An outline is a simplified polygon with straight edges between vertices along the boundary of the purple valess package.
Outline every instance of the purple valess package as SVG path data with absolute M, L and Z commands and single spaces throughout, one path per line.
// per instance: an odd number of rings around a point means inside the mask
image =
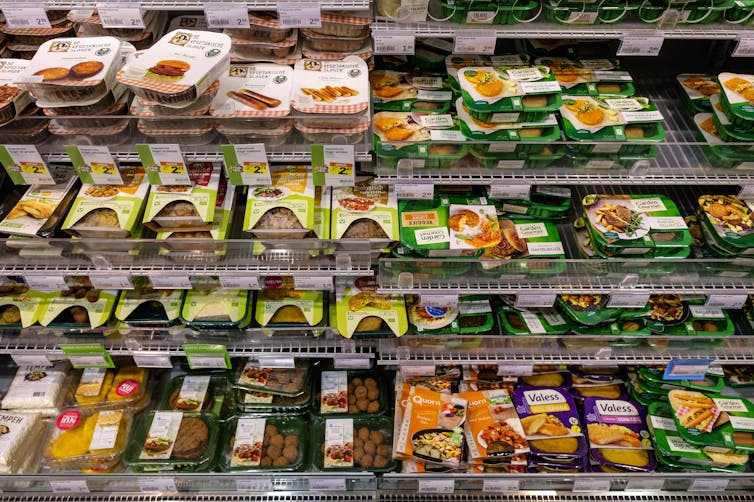
M 522 427 L 530 446 L 531 455 L 557 462 L 571 462 L 586 455 L 587 447 L 577 409 L 573 398 L 566 389 L 561 387 L 543 388 L 524 385 L 516 389 L 513 399 L 516 410 L 521 420 Z
M 590 461 L 605 470 L 638 471 L 643 472 L 655 470 L 656 463 L 652 450 L 652 445 L 646 421 L 646 411 L 643 406 L 624 399 L 610 399 L 590 397 L 584 401 L 584 412 L 590 451 Z

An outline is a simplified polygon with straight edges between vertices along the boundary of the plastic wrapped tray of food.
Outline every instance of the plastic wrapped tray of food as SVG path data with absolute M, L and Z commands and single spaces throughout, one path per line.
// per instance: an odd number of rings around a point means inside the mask
M 227 28 L 222 31 L 226 34 L 234 41 L 239 40 L 251 42 L 259 42 L 276 43 L 283 42 L 298 31 L 287 28 L 278 28 L 256 25 L 250 25 L 250 28 Z
M 31 100 L 31 96 L 25 91 L 19 87 L 14 83 L 17 78 L 23 74 L 29 63 L 27 61 L 15 59 L 0 59 L 0 124 L 4 124 L 12 120 L 24 111 Z
M 242 364 L 237 364 L 234 379 L 234 387 L 251 392 L 263 392 L 271 394 L 292 397 L 301 396 L 306 392 L 306 388 L 310 386 L 311 366 L 310 362 L 302 360 L 295 360 L 296 367 L 291 369 L 274 369 L 260 367 L 255 361 L 249 360 Z
M 339 144 L 355 144 L 359 143 L 364 139 L 364 135 L 370 124 L 361 124 L 349 129 L 348 128 L 334 129 L 314 127 L 306 127 L 295 121 L 296 129 L 301 133 L 307 142 L 314 143 Z
M 39 457 L 41 446 L 44 441 L 46 425 L 39 414 L 22 412 L 2 412 L 0 416 L 0 429 L 4 430 L 3 440 L 0 444 L 0 474 L 34 474 L 39 468 Z
M 61 111 L 61 108 L 44 108 L 43 111 L 46 116 L 55 118 L 56 124 L 65 129 L 98 128 L 107 128 L 117 126 L 123 122 L 123 119 L 118 116 L 127 114 L 127 106 L 128 94 L 124 93 L 121 97 L 115 104 L 99 112 L 93 117 L 86 113 L 72 113 L 68 111 Z M 81 118 L 57 118 L 61 116 L 65 117 L 71 115 L 81 116 Z
M 281 127 L 265 131 L 249 131 L 226 126 L 223 122 L 217 125 L 217 131 L 223 135 L 231 144 L 239 144 L 259 142 L 264 142 L 267 147 L 277 147 L 286 144 L 290 137 L 293 129 L 292 124 L 288 123 Z
M 56 136 L 77 137 L 69 141 L 78 144 L 105 145 L 113 146 L 122 144 L 130 140 L 132 128 L 130 119 L 119 119 L 117 123 L 108 127 L 102 128 L 69 128 L 63 127 L 54 120 L 49 123 L 49 132 Z
M 388 408 L 388 394 L 384 376 L 374 371 L 329 371 L 321 371 L 315 381 L 315 398 L 313 408 L 314 414 L 333 418 L 346 417 L 356 417 L 370 415 L 383 415 Z
M 161 401 L 160 409 L 187 412 L 200 412 L 211 413 L 219 417 L 226 417 L 233 412 L 233 394 L 229 392 L 229 383 L 228 376 L 223 373 L 207 374 L 193 373 L 185 375 L 180 375 L 171 379 Z
M 386 417 L 339 418 L 322 418 L 314 419 L 311 429 L 311 442 L 310 457 L 312 467 L 318 471 L 356 471 L 387 472 L 397 469 L 398 463 L 392 456 L 393 419 Z
M 308 411 L 312 396 L 311 385 L 303 387 L 304 392 L 298 396 L 292 397 L 273 394 L 257 391 L 250 391 L 237 388 L 236 391 L 235 403 L 238 410 L 245 413 L 268 414 L 288 413 L 289 414 L 301 414 Z
M 305 29 L 301 31 L 304 38 L 304 45 L 312 50 L 326 52 L 352 53 L 362 48 L 369 39 L 369 34 L 367 33 L 357 37 L 329 36 L 320 34 Z
M 39 367 L 23 366 L 18 368 L 0 405 L 3 410 L 12 410 L 31 413 L 40 413 L 46 416 L 57 414 L 72 383 L 69 374 L 70 366 L 68 362 L 60 362 L 51 367 Z
M 187 110 L 194 110 L 198 108 L 202 108 L 210 105 L 217 93 L 219 88 L 219 80 L 213 83 L 194 101 L 190 104 L 178 106 L 170 106 L 138 96 L 136 98 L 139 104 L 150 107 L 157 115 L 181 115 Z
M 158 143 L 178 143 L 184 145 L 205 145 L 211 143 L 215 139 L 216 135 L 214 128 L 214 122 L 210 120 L 200 124 L 197 128 L 192 121 L 186 121 L 186 125 L 175 125 L 172 129 L 156 127 L 148 120 L 140 119 L 137 126 L 139 131 L 151 142 Z M 176 123 L 167 119 L 167 123 Z
M 298 471 L 303 469 L 307 459 L 306 454 L 309 446 L 308 425 L 301 417 L 295 416 L 278 415 L 274 417 L 242 416 L 230 420 L 225 424 L 221 440 L 222 444 L 218 460 L 218 469 L 227 472 L 251 472 Z
M 322 20 L 321 27 L 317 28 L 309 28 L 310 32 L 325 36 L 355 38 L 369 35 L 370 30 L 369 26 L 371 22 L 371 13 L 368 11 L 326 11 L 322 13 Z

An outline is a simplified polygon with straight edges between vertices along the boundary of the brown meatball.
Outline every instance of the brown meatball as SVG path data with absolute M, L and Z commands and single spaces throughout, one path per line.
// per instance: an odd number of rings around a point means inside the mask
M 363 448 L 364 442 L 365 441 L 358 437 L 354 439 L 354 448 Z
M 356 396 L 353 394 L 349 394 L 348 397 L 348 404 L 351 405 L 355 405 L 355 404 L 357 400 Z
M 360 460 L 365 454 L 363 448 L 355 448 L 353 453 L 353 457 L 357 464 Z
M 272 460 L 269 456 L 265 456 L 261 459 L 260 464 L 260 465 L 264 467 L 268 467 L 272 466 L 273 461 Z
M 269 456 L 273 459 L 275 459 L 281 456 L 282 452 L 282 448 L 279 446 L 272 445 L 268 447 L 267 454 Z
M 379 431 L 371 431 L 369 439 L 378 445 L 384 443 L 385 441 L 385 436 L 383 432 Z
M 368 408 L 370 402 L 366 399 L 362 399 L 357 401 L 356 406 L 361 412 L 366 412 Z
M 377 388 L 377 381 L 373 378 L 369 377 L 364 380 L 364 385 L 368 388 Z
M 391 455 L 391 448 L 389 445 L 385 444 L 379 444 L 377 448 L 377 456 L 388 457 L 392 456 Z
M 298 446 L 299 444 L 299 437 L 294 435 L 287 435 L 289 436 L 285 436 L 284 441 L 285 446 Z
M 363 427 L 358 430 L 358 437 L 363 440 L 365 441 L 369 439 L 370 432 L 368 428 L 364 427 Z
M 286 459 L 292 462 L 293 461 L 298 457 L 298 447 L 296 446 L 290 445 L 292 446 L 287 446 L 283 449 L 282 454 Z
M 380 405 L 379 401 L 369 401 L 369 403 L 366 411 L 369 413 L 375 413 L 379 410 L 380 406 Z
M 355 377 L 351 379 L 350 383 L 354 388 L 363 385 L 363 382 L 361 378 L 359 377 Z
M 359 463 L 359 465 L 363 468 L 367 469 L 373 466 L 374 458 L 372 455 L 364 455 L 361 459 Z
M 278 467 L 284 467 L 289 465 L 289 460 L 282 456 L 277 458 L 273 461 L 273 466 Z
M 366 398 L 368 393 L 367 387 L 363 386 L 358 386 L 360 387 L 356 387 L 354 391 L 354 395 L 356 396 L 357 400 L 361 400 Z
M 282 448 L 284 446 L 285 442 L 284 437 L 280 434 L 275 434 L 270 438 L 269 445 L 272 446 L 277 446 Z
M 376 388 L 369 388 L 367 392 L 367 398 L 372 401 L 374 401 L 378 399 L 380 394 L 378 389 Z
M 351 414 L 358 414 L 359 412 L 359 411 L 358 407 L 354 404 L 348 407 L 348 413 Z
M 377 446 L 374 442 L 370 440 L 371 441 L 366 441 L 364 444 L 364 449 L 365 453 L 374 455 L 373 454 L 377 451 Z
M 265 428 L 265 434 L 264 432 L 265 437 L 270 436 L 270 437 L 279 433 L 279 432 L 276 426 L 271 424 L 267 424 Z
M 387 466 L 388 462 L 388 458 L 384 456 L 380 455 L 377 455 L 374 459 L 373 463 L 373 467 L 376 468 L 383 468 Z

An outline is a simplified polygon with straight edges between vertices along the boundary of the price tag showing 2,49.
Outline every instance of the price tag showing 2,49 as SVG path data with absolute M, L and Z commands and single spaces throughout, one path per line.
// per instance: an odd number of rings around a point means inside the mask
M 136 149 L 142 162 L 146 169 L 146 173 L 150 184 L 155 185 L 190 185 L 192 184 L 189 176 L 187 166 L 178 144 L 158 144 L 160 145 L 137 144 Z
M 141 4 L 139 1 L 108 1 L 106 2 L 96 2 L 99 17 L 104 28 L 145 28 L 145 24 L 143 18 Z
M 648 37 L 623 37 L 617 52 L 617 56 L 658 56 L 663 45 L 664 39 L 662 36 L 652 36 Z
M 495 53 L 495 49 L 497 38 L 493 35 L 491 36 L 487 33 L 483 31 L 477 32 L 468 32 L 461 34 L 460 33 L 455 36 L 453 53 L 458 54 L 471 54 L 492 55 Z
M 321 7 L 318 1 L 278 1 L 277 6 L 279 23 L 282 27 L 291 28 L 316 28 L 322 26 L 321 13 Z
M 221 150 L 228 174 L 230 183 L 234 185 L 267 186 L 271 186 L 272 182 L 268 160 L 264 143 L 253 144 L 222 145 Z
M 32 3 L 24 4 L 2 4 L 1 6 L 6 22 L 7 28 L 50 28 L 51 24 L 45 10 L 43 3 L 36 4 Z
M 355 151 L 353 145 L 312 145 L 311 149 L 314 184 L 320 186 L 346 187 L 355 185 Z
M 248 7 L 246 2 L 204 2 L 204 10 L 207 23 L 210 28 L 248 28 L 249 24 Z
M 55 181 L 35 145 L 6 145 L 0 147 L 0 163 L 2 163 L 10 178 L 16 184 L 37 184 L 50 185 L 55 184 Z
M 108 185 L 123 185 L 124 182 L 118 167 L 107 146 L 65 146 L 65 149 L 68 154 L 79 177 L 84 184 Z

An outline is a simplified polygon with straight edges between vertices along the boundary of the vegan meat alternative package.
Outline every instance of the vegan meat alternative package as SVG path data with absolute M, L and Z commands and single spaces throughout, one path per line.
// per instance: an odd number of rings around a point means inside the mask
M 748 203 L 732 195 L 703 195 L 698 198 L 702 227 L 710 230 L 711 236 L 716 244 L 732 253 L 739 254 L 745 254 L 749 253 L 748 249 L 754 247 L 754 221 L 752 217 L 752 211 Z
M 0 430 L 4 430 L 3 439 L 0 443 L 0 474 L 32 474 L 39 468 L 36 452 L 43 441 L 45 430 L 45 425 L 38 413 L 20 413 L 0 412 Z
M 311 440 L 312 445 L 310 459 L 312 467 L 318 471 L 357 471 L 388 472 L 396 469 L 398 463 L 393 459 L 391 446 L 394 432 L 392 420 L 388 417 L 328 418 L 321 417 L 313 420 Z
M 466 419 L 467 401 L 457 395 L 437 392 L 420 387 L 410 386 L 401 423 L 397 435 L 395 454 L 399 458 L 407 458 L 414 457 L 419 459 L 452 467 L 458 467 L 464 458 L 463 435 L 463 425 Z
M 428 76 L 388 70 L 375 70 L 369 76 L 372 93 L 372 101 L 376 110 L 399 111 L 421 111 L 422 104 L 418 109 L 413 107 L 417 103 L 449 103 L 452 99 L 452 93 L 444 78 L 437 76 Z M 445 112 L 449 111 L 449 106 L 445 106 Z
M 420 305 L 420 298 L 416 295 L 407 295 L 406 302 L 409 321 L 418 332 L 424 332 L 428 334 L 474 334 L 489 331 L 494 325 L 494 319 L 491 306 L 488 298 L 483 296 L 468 296 L 459 298 L 458 307 L 450 308 Z
M 671 390 L 668 395 L 680 436 L 690 444 L 723 453 L 740 453 L 754 451 L 754 406 L 748 399 L 713 394 L 707 395 L 700 392 L 685 390 Z
M 295 64 L 293 78 L 294 85 L 291 100 L 291 105 L 295 110 L 306 113 L 347 114 L 359 113 L 367 109 L 370 102 L 368 73 L 367 66 L 364 60 L 356 56 L 348 56 L 340 60 L 326 61 L 319 61 L 312 59 L 304 59 Z
M 28 237 L 52 237 L 58 223 L 75 197 L 78 179 L 70 169 L 68 176 L 55 185 L 30 185 L 24 194 L 0 222 L 0 233 Z
M 132 416 L 130 412 L 123 410 L 114 410 L 83 412 L 76 409 L 68 409 L 51 421 L 44 454 L 46 465 L 55 470 L 82 470 L 105 471 L 117 467 L 126 448 L 131 429 Z
M 498 312 L 499 317 L 506 333 L 514 335 L 525 335 L 548 334 L 552 335 L 569 333 L 573 326 L 561 316 L 556 309 L 552 308 L 530 309 L 517 309 L 513 307 L 506 306 L 502 306 Z
M 46 297 L 46 293 L 27 289 L 28 290 L 0 295 L 0 326 L 7 327 L 28 327 L 37 323 L 40 315 L 43 301 Z
M 146 227 L 156 232 L 180 231 L 206 231 L 211 230 L 216 206 L 216 201 L 221 171 L 220 167 L 207 162 L 188 164 L 188 173 L 193 185 L 159 185 L 151 188 L 147 202 L 143 222 Z
M 224 329 L 243 328 L 249 325 L 252 313 L 251 300 L 251 292 L 246 290 L 207 289 L 209 290 L 189 290 L 186 294 L 181 310 L 180 317 L 187 326 L 198 329 Z
M 558 57 L 542 57 L 535 59 L 535 64 L 548 66 L 560 85 L 563 92 L 573 95 L 577 95 L 629 97 L 635 93 L 631 75 L 622 69 L 619 62 L 613 59 L 573 59 Z
M 362 238 L 398 240 L 399 236 L 398 211 L 398 204 L 395 190 L 389 185 L 376 184 L 372 178 L 357 180 L 353 187 L 333 188 L 332 195 L 331 224 L 331 235 L 333 239 L 349 238 L 364 239 Z
M 96 410 L 128 408 L 133 413 L 142 409 L 149 403 L 150 395 L 148 388 L 148 375 L 147 370 L 133 366 L 126 366 L 117 369 L 97 368 L 87 368 L 79 372 L 79 378 L 73 393 L 73 399 L 69 401 L 71 406 L 76 405 L 79 409 Z
M 160 407 L 161 409 L 185 412 L 209 412 L 221 418 L 231 414 L 233 409 L 232 396 L 229 391 L 229 381 L 226 374 L 193 374 L 181 375 L 171 379 L 165 392 Z
M 459 69 L 457 75 L 463 101 L 471 110 L 495 112 L 554 111 L 561 107 L 560 86 L 555 77 L 546 66 L 472 66 Z
M 132 438 L 123 459 L 134 472 L 174 471 L 179 472 L 206 472 L 212 468 L 218 443 L 219 427 L 215 415 L 204 413 L 187 413 L 172 411 L 150 411 L 139 416 L 135 422 Z
M 104 290 L 88 289 L 84 297 L 78 298 L 67 291 L 50 293 L 44 301 L 39 321 L 42 326 L 76 328 L 96 328 L 104 325 L 108 322 L 117 302 L 119 291 L 115 290 Z
M 218 468 L 225 472 L 252 472 L 299 471 L 304 467 L 309 445 L 308 436 L 308 424 L 301 417 L 281 415 L 273 417 L 243 416 L 233 418 L 226 422 L 223 429 L 221 449 L 219 453 Z
M 721 87 L 720 102 L 727 117 L 732 124 L 747 130 L 751 130 L 754 126 L 754 91 L 754 75 L 730 73 L 724 72 L 717 77 Z
M 463 392 L 457 395 L 468 402 L 468 408 L 464 428 L 470 463 L 494 464 L 511 462 L 511 457 L 527 453 L 529 449 L 522 427 L 511 398 L 505 389 L 471 392 Z
M 0 124 L 4 124 L 12 120 L 20 114 L 27 106 L 31 101 L 31 96 L 24 90 L 19 87 L 16 83 L 19 77 L 26 69 L 29 63 L 28 61 L 16 59 L 0 59 Z
M 116 319 L 128 325 L 151 327 L 174 325 L 179 322 L 180 310 L 185 292 L 181 290 L 154 289 L 151 285 L 142 284 L 138 286 L 134 289 L 123 291 L 116 306 L 115 313 Z
M 611 322 L 618 319 L 624 311 L 620 308 L 613 308 L 607 307 L 610 300 L 610 295 L 590 294 L 565 294 L 557 296 L 556 304 L 561 311 L 574 322 L 583 325 L 591 326 Z
M 276 239 L 302 238 L 309 235 L 314 225 L 314 201 L 315 191 L 312 176 L 306 166 L 285 166 L 271 170 L 272 185 L 268 187 L 249 187 L 243 227 L 244 231 L 259 239 L 269 238 Z
M 20 366 L 16 372 L 0 405 L 3 410 L 12 410 L 21 412 L 38 413 L 48 416 L 59 413 L 59 408 L 62 404 L 71 382 L 68 376 L 70 366 L 67 361 L 57 363 L 51 367 L 29 366 Z
M 587 443 L 583 435 L 583 431 L 574 400 L 565 388 L 560 387 L 538 388 L 527 385 L 519 385 L 514 394 L 513 400 L 532 454 L 541 457 L 568 461 L 586 456 L 587 450 Z
M 496 67 L 500 66 L 523 67 L 528 67 L 530 59 L 528 55 L 522 54 L 507 54 L 503 55 L 490 56 L 480 55 L 449 55 L 445 57 L 446 71 L 451 88 L 459 94 L 461 89 L 459 83 L 458 72 L 466 67 L 485 66 L 491 66 Z
M 306 386 L 303 393 L 298 396 L 291 397 L 255 391 L 249 391 L 237 388 L 235 394 L 235 403 L 238 411 L 245 413 L 265 414 L 265 415 L 282 413 L 289 414 L 302 415 L 308 411 L 312 396 L 311 386 Z
M 383 375 L 372 371 L 332 371 L 328 370 L 320 372 L 315 394 L 314 413 L 318 415 L 334 415 L 347 416 L 382 415 L 388 407 L 387 387 Z
M 234 387 L 248 391 L 258 392 L 291 397 L 302 396 L 309 385 L 311 370 L 311 363 L 299 359 L 295 363 L 295 368 L 275 369 L 261 367 L 254 360 L 248 360 L 242 365 L 238 364 L 234 379 Z
M 290 111 L 290 97 L 293 84 L 293 71 L 290 66 L 260 63 L 251 65 L 231 65 L 229 71 L 220 78 L 220 88 L 210 107 L 210 114 L 215 117 L 225 118 L 248 117 L 275 117 L 288 115 Z
M 355 334 L 392 334 L 399 337 L 407 332 L 408 322 L 403 295 L 385 295 L 376 293 L 377 285 L 373 277 L 344 278 L 336 277 L 336 303 L 335 308 L 337 329 L 342 336 L 350 338 Z
M 739 120 L 736 125 L 724 114 L 724 109 L 720 100 L 720 96 L 712 96 L 710 99 L 712 110 L 712 116 L 716 131 L 722 141 L 727 143 L 744 142 L 749 142 L 754 141 L 754 121 L 745 125 Z
M 719 95 L 721 91 L 717 81 L 717 77 L 713 75 L 699 74 L 678 74 L 677 79 L 678 83 L 682 91 L 681 96 L 687 108 L 692 115 L 702 112 L 707 112 L 711 111 L 710 97 L 714 95 Z
M 271 327 L 294 326 L 314 326 L 321 325 L 324 317 L 325 305 L 325 294 L 321 291 L 307 291 L 281 287 L 280 288 L 264 289 L 258 292 L 255 303 L 255 320 L 260 326 Z
M 549 113 L 535 121 L 508 123 L 488 123 L 473 117 L 468 107 L 462 102 L 462 98 L 457 98 L 456 107 L 461 131 L 466 138 L 473 140 L 477 139 L 489 141 L 524 141 L 547 142 L 560 140 L 560 129 L 555 114 Z
M 486 269 L 493 269 L 499 265 L 498 260 L 517 259 L 523 258 L 527 259 L 538 258 L 565 258 L 565 251 L 556 227 L 552 222 L 521 219 L 499 218 L 498 222 L 503 236 L 495 246 L 483 249 L 481 266 Z
M 76 102 L 98 101 L 115 85 L 115 75 L 121 61 L 121 41 L 113 37 L 92 37 L 90 38 L 57 38 L 46 42 L 41 45 L 23 73 L 18 77 L 17 84 L 32 93 L 36 99 L 69 106 Z
M 86 184 L 82 186 L 63 224 L 63 229 L 72 235 L 79 237 L 112 238 L 120 238 L 129 237 L 140 220 L 149 185 L 145 177 L 143 168 L 139 166 L 135 168 L 127 168 L 123 174 L 125 185 L 96 185 Z
M 195 31 L 179 29 L 168 33 L 150 48 L 144 51 L 139 57 L 129 61 L 117 75 L 118 81 L 129 86 L 137 96 L 173 108 L 180 108 L 192 103 L 228 69 L 231 41 L 227 35 L 205 31 Z

